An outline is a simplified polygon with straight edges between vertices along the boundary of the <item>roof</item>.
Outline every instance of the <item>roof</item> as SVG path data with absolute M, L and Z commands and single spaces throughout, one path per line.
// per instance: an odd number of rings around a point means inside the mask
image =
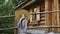
M 36 4 L 40 4 L 38 3 L 44 1 L 42 0 L 27 0 L 21 3 L 16 6 L 16 10 L 18 8 L 22 8 L 27 9 Z
M 26 0 L 24 2 L 20 3 L 16 6 L 16 9 L 20 7 L 21 8 L 23 8 L 27 6 L 37 0 L 28 0 L 30 1 Z

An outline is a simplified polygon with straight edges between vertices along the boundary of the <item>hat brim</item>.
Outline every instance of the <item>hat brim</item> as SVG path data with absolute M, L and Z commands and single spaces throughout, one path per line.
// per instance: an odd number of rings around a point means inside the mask
M 30 14 L 27 10 L 23 9 L 18 9 L 20 10 L 16 10 L 15 13 L 15 20 L 19 21 L 17 20 L 19 20 L 21 16 L 19 15 L 24 14 L 25 15 L 27 20 L 31 19 L 30 18 Z

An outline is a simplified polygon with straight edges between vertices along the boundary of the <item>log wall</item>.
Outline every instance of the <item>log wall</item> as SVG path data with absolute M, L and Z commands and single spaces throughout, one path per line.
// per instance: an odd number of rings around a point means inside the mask
M 60 21 L 59 21 L 60 20 L 60 16 L 59 15 L 60 15 L 60 13 L 40 14 L 40 16 L 37 14 L 37 15 L 35 15 L 34 17 L 32 17 L 32 19 L 35 17 L 35 21 L 37 21 L 37 22 L 35 22 L 37 25 L 36 26 L 60 26 Z M 43 2 L 36 6 L 34 9 L 31 9 L 38 12 L 44 12 L 45 11 L 45 12 L 50 12 L 50 11 L 59 11 L 60 8 L 59 7 L 60 7 L 59 0 L 44 0 Z M 53 31 L 53 32 L 60 32 L 59 30 L 60 30 L 60 28 L 42 28 L 45 29 L 46 31 L 50 32 L 50 31 Z M 40 18 L 38 19 L 38 18 Z M 32 21 L 34 21 L 32 20 Z M 35 10 L 34 9 L 35 9 Z M 38 21 L 37 20 L 38 20 Z M 32 23 L 31 23 L 32 24 Z

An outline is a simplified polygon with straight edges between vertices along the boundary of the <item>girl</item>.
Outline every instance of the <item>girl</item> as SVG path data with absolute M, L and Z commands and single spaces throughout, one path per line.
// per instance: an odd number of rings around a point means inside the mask
M 17 25 L 18 29 L 18 34 L 26 34 L 27 26 L 28 21 L 26 19 L 24 14 L 21 14 L 21 16 Z

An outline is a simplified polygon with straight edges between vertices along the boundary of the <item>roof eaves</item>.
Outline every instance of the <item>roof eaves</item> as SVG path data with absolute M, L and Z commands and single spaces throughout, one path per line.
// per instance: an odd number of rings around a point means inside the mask
M 37 0 L 31 0 L 31 1 L 20 7 L 21 8 L 23 8 L 27 6 L 36 1 Z
M 28 0 L 26 0 L 23 2 L 18 4 L 15 8 L 16 9 L 26 2 Z
M 16 10 L 18 8 L 23 8 L 27 6 L 36 1 L 37 0 L 32 0 L 28 2 L 27 1 L 27 0 L 23 2 L 16 6 Z M 25 2 L 26 4 L 24 4 Z M 26 2 L 27 2 L 28 3 L 26 3 Z M 21 5 L 22 5 L 22 6 L 21 7 Z

